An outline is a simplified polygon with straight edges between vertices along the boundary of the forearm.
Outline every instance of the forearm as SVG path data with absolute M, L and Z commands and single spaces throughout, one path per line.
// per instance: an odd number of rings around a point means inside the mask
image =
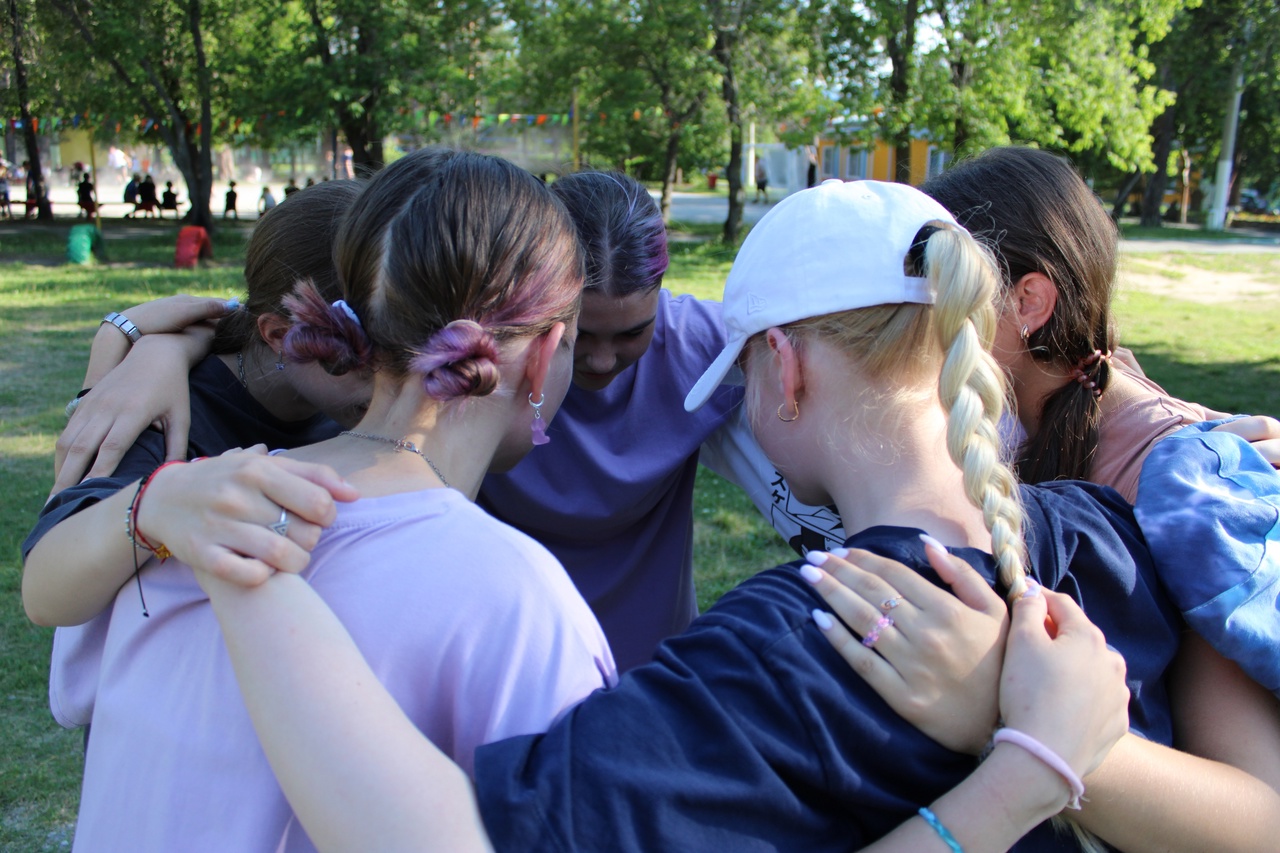
M 22 593 L 24 606 L 30 620 L 39 625 L 76 625 L 87 621 L 107 607 L 119 589 L 150 554 L 135 550 L 126 535 L 124 519 L 136 490 L 136 481 L 111 496 L 64 519 L 45 534 L 31 551 L 24 563 Z
M 360 849 L 465 851 L 490 849 L 467 776 L 416 729 L 374 675 L 338 619 L 304 580 L 292 575 L 276 574 L 261 586 L 247 590 L 202 576 L 220 623 L 245 701 L 265 752 L 286 795 L 308 833 L 320 850 L 342 851 Z
M 1023 750 L 1010 744 L 999 744 L 991 754 L 971 775 L 932 805 L 931 810 L 967 853 L 1000 853 L 1007 850 L 1028 832 L 1063 809 L 1069 792 L 1062 778 Z M 865 850 L 869 853 L 909 853 L 935 851 L 946 853 L 948 847 L 937 832 L 922 818 L 916 816 Z
M 1234 767 L 1173 750 L 1130 734 L 1121 739 L 1101 766 L 1087 778 L 1088 802 L 1079 815 L 1079 823 L 1116 847 L 1131 853 L 1146 851 L 1255 851 L 1269 848 L 1280 835 L 1280 795 L 1263 782 Z

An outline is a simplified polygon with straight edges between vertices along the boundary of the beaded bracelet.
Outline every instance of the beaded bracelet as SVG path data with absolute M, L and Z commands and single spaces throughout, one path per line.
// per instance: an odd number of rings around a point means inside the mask
M 921 807 L 918 811 L 919 815 L 926 821 L 939 837 L 948 847 L 952 853 L 963 853 L 963 848 L 935 814 L 927 807 Z

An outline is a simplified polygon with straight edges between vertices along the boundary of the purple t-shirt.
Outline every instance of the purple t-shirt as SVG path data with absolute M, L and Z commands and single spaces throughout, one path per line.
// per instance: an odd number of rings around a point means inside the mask
M 725 345 L 719 304 L 660 292 L 653 339 L 648 352 L 607 387 L 595 392 L 572 387 L 548 431 L 551 443 L 534 449 L 512 472 L 485 478 L 478 502 L 493 515 L 537 539 L 560 560 L 603 626 L 621 671 L 648 661 L 660 641 L 683 630 L 698 613 L 692 575 L 692 502 L 699 447 L 742 400 L 742 388 L 722 386 L 697 413 L 684 412 L 683 397 Z
M 539 732 L 592 691 L 613 682 L 614 670 L 605 638 L 590 612 L 554 558 L 529 538 L 492 519 L 452 489 L 433 489 L 364 499 L 339 506 L 337 520 L 325 530 L 303 575 L 334 611 L 378 677 L 415 727 L 470 773 L 477 745 L 517 734 Z M 53 683 L 88 682 L 69 693 L 94 696 L 75 851 L 167 850 L 210 851 L 315 850 L 297 826 L 256 737 L 211 606 L 188 566 L 151 559 L 140 573 L 150 616 L 144 617 L 134 588 L 124 587 L 113 605 L 100 664 L 81 655 L 53 656 Z

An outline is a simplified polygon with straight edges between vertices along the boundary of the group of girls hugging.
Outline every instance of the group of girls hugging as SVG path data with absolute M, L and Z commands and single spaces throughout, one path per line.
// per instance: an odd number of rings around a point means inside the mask
M 262 218 L 248 243 L 245 303 L 174 297 L 113 314 L 96 333 L 85 383 L 58 446 L 55 490 L 25 544 L 24 605 L 54 632 L 49 699 L 58 722 L 87 732 L 76 850 L 751 851 L 1264 850 L 1280 835 L 1280 482 L 1280 423 L 1233 417 L 1170 397 L 1119 351 L 1111 310 L 1118 234 L 1073 168 L 1048 152 L 1005 147 L 961 163 L 923 187 L 833 180 L 783 199 L 748 233 L 718 304 L 666 292 L 666 228 L 646 189 L 619 173 L 576 172 L 548 185 L 500 158 L 444 149 L 414 151 L 363 182 L 329 182 L 294 193 Z M 802 559 L 754 574 L 698 617 L 692 577 L 692 489 L 700 455 L 750 496 Z

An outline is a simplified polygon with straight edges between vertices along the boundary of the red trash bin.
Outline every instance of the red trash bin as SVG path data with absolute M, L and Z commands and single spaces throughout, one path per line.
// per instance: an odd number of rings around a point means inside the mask
M 192 268 L 196 267 L 198 260 L 212 258 L 212 245 L 207 231 L 201 226 L 189 225 L 181 229 L 178 235 L 175 253 L 175 268 Z
M 716 187 L 719 175 L 715 173 L 709 173 L 707 176 L 708 188 L 714 190 Z

